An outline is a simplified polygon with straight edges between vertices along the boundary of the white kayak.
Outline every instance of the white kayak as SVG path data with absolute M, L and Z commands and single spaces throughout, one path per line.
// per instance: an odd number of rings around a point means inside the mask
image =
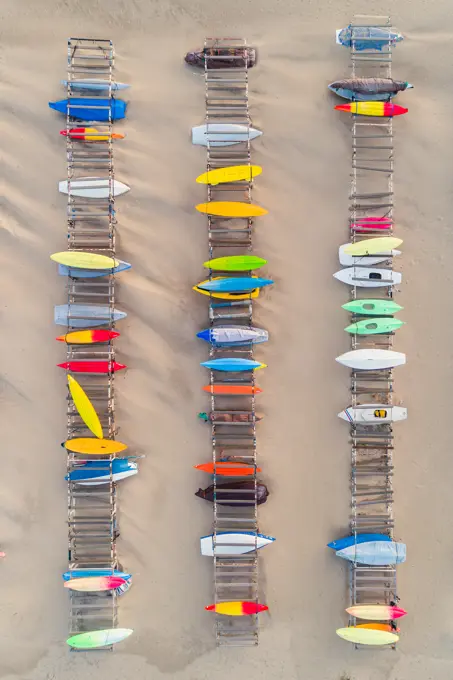
M 350 423 L 359 423 L 365 425 L 370 425 L 400 421 L 407 419 L 407 409 L 402 407 L 385 404 L 363 404 L 355 407 L 349 407 L 338 414 L 338 417 Z
M 388 269 L 377 269 L 360 266 L 353 266 L 346 269 L 340 270 L 333 275 L 336 279 L 351 286 L 366 287 L 375 287 L 390 286 L 401 283 L 402 279 L 402 274 Z
M 72 80 L 70 81 L 71 89 L 102 91 L 109 90 L 110 84 L 109 80 L 86 78 L 88 79 Z M 130 87 L 128 84 L 117 82 L 111 82 L 111 90 L 116 91 L 126 89 Z M 68 86 L 68 80 L 62 80 L 61 84 L 66 87 Z
M 84 177 L 70 181 L 70 193 L 75 196 L 87 198 L 108 198 L 110 190 L 110 183 L 108 178 L 92 177 Z M 112 196 L 119 196 L 129 191 L 130 187 L 123 183 L 117 180 L 113 180 L 112 185 Z M 68 194 L 68 181 L 59 181 L 59 190 L 61 193 Z
M 403 543 L 399 543 L 391 541 L 373 541 L 352 545 L 336 552 L 337 556 L 347 560 L 361 564 L 381 566 L 401 563 L 406 560 L 406 545 Z
M 406 354 L 391 350 L 375 349 L 359 349 L 347 352 L 336 358 L 337 362 L 352 369 L 359 370 L 376 370 L 389 369 L 406 363 Z
M 256 549 L 260 549 L 274 542 L 275 538 L 261 534 L 256 534 L 252 532 L 221 532 L 214 535 L 204 536 L 200 538 L 201 554 L 205 556 L 227 556 L 240 555 L 252 552 Z
M 111 308 L 107 305 L 83 304 L 65 304 L 61 305 L 56 305 L 54 309 L 54 324 L 81 328 L 111 324 L 126 317 L 126 313 L 120 310 Z
M 198 145 L 207 146 L 209 141 L 209 146 L 227 146 L 245 142 L 252 140 L 261 135 L 263 132 L 252 127 L 236 124 L 211 123 L 208 125 L 201 125 L 192 128 L 192 143 Z
M 339 247 L 339 258 L 340 264 L 347 267 L 360 265 L 363 266 L 373 266 L 385 262 L 393 257 L 401 254 L 401 251 L 393 249 L 394 250 L 384 251 L 377 254 L 356 256 L 345 253 L 344 250 L 351 244 L 345 244 Z

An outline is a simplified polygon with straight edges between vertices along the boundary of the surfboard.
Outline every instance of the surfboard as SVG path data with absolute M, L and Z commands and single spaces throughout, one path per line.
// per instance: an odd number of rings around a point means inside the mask
M 74 80 L 69 81 L 65 80 L 60 81 L 63 86 L 67 87 L 69 82 L 71 89 L 102 91 L 108 90 L 115 91 L 126 89 L 130 87 L 128 84 L 101 79 L 87 78 Z
M 66 441 L 64 445 L 66 449 L 75 453 L 86 455 L 112 455 L 123 452 L 128 448 L 127 445 L 115 440 L 99 438 L 75 438 Z
M 252 396 L 261 393 L 263 390 L 257 386 L 227 383 L 229 384 L 215 384 L 202 386 L 202 389 L 210 394 L 229 396 L 241 395 Z
M 203 263 L 204 267 L 212 270 L 231 271 L 249 271 L 260 268 L 266 264 L 268 261 L 262 258 L 250 255 L 239 255 L 237 256 L 229 256 L 212 259 Z
M 390 218 L 383 216 L 369 216 L 367 217 L 357 218 L 355 222 L 351 222 L 350 226 L 351 230 L 360 233 L 364 233 L 376 231 L 379 232 L 389 230 L 393 227 L 393 222 Z
M 258 297 L 260 292 L 260 288 L 255 288 L 249 292 L 223 292 L 209 291 L 199 287 L 200 286 L 194 286 L 192 289 L 196 292 L 214 298 L 233 301 L 254 299 Z M 206 283 L 210 281 L 208 280 L 201 283 Z
M 274 542 L 275 538 L 261 534 L 256 534 L 252 532 L 217 532 L 216 534 L 200 537 L 201 554 L 204 556 L 232 556 L 250 553 L 260 549 Z
M 404 240 L 394 237 L 380 237 L 362 240 L 354 243 L 347 244 L 343 247 L 343 251 L 346 255 L 355 256 L 363 256 L 389 252 L 401 245 Z
M 73 278 L 96 278 L 108 276 L 128 270 L 133 266 L 129 263 L 118 259 L 119 264 L 112 269 L 104 270 L 93 270 L 71 267 L 60 264 L 58 266 L 58 274 L 61 276 L 69 276 Z
M 127 458 L 115 458 L 111 461 L 107 460 L 97 461 L 89 461 L 82 465 L 76 465 L 65 477 L 66 481 L 70 481 L 81 486 L 91 486 L 114 483 L 135 475 L 138 473 L 138 466 L 136 462 L 131 461 Z
M 110 181 L 108 178 L 94 177 L 82 177 L 70 181 L 66 180 L 59 182 L 59 192 L 65 194 L 69 193 L 74 196 L 96 199 L 105 198 L 109 198 L 111 189 L 112 196 L 119 196 L 131 190 L 130 187 L 123 183 L 117 180 L 113 180 L 110 188 Z
M 373 604 L 363 604 L 359 605 L 354 605 L 346 609 L 346 612 L 355 618 L 373 620 L 393 620 L 401 617 L 407 614 L 405 610 L 396 606 Z
M 348 547 L 361 543 L 375 541 L 384 541 L 389 542 L 392 540 L 389 536 L 385 534 L 373 533 L 366 533 L 360 534 L 350 535 L 333 541 L 327 544 L 328 547 L 334 550 L 341 550 Z
M 115 361 L 95 361 L 97 360 L 80 361 L 76 360 L 57 364 L 57 366 L 73 373 L 89 373 L 110 374 L 126 368 L 128 367 Z
M 406 560 L 406 546 L 404 543 L 380 541 L 372 541 L 353 545 L 336 551 L 337 556 L 355 563 L 376 566 L 385 566 L 402 563 Z
M 407 419 L 407 409 L 399 406 L 395 406 L 387 404 L 361 404 L 354 407 L 350 407 L 339 413 L 338 417 L 350 423 L 359 423 L 362 425 L 378 425 L 382 423 L 387 423 L 399 421 Z
M 210 123 L 207 125 L 203 125 L 192 127 L 192 143 L 196 145 L 215 147 L 224 146 L 228 146 L 240 143 L 244 143 L 252 140 L 263 134 L 260 130 L 247 126 L 238 124 Z
M 219 359 L 212 359 L 201 363 L 200 365 L 213 370 L 228 372 L 233 372 L 257 370 L 267 367 L 267 365 L 257 361 L 248 359 L 238 358 L 221 358 Z
M 57 337 L 56 340 L 70 344 L 92 344 L 109 342 L 120 335 L 118 332 L 109 330 L 91 330 L 73 331 Z
M 236 166 L 232 166 L 211 170 L 198 176 L 196 179 L 196 183 L 214 185 L 224 183 L 228 183 L 240 181 L 252 181 L 254 177 L 259 176 L 262 172 L 262 167 L 254 165 L 240 165 Z
M 133 631 L 132 629 L 118 628 L 113 628 L 80 633 L 69 637 L 66 642 L 69 646 L 80 649 L 85 649 L 108 646 L 115 644 L 122 641 L 131 635 Z
M 394 644 L 399 640 L 399 636 L 395 633 L 385 632 L 387 631 L 365 629 L 356 627 L 349 627 L 345 628 L 340 628 L 336 630 L 337 635 L 343 639 L 356 644 L 375 645 L 383 645 Z
M 81 386 L 70 374 L 67 377 L 70 393 L 77 411 L 85 424 L 95 436 L 101 439 L 103 435 L 102 427 L 98 416 L 90 400 Z
M 125 579 L 113 576 L 101 576 L 97 577 L 79 578 L 69 580 L 64 582 L 64 587 L 71 590 L 82 592 L 101 592 L 115 589 L 126 583 Z
M 263 329 L 245 326 L 218 326 L 206 329 L 197 333 L 197 337 L 208 342 L 214 346 L 238 346 L 263 343 L 268 340 L 268 332 Z
M 131 574 L 116 569 L 94 568 L 89 568 L 87 569 L 79 568 L 66 571 L 62 575 L 63 580 L 67 581 L 71 579 L 80 579 L 92 577 L 106 576 L 111 577 L 119 577 L 126 581 L 130 581 L 132 577 Z
M 91 252 L 73 251 L 64 251 L 52 254 L 50 258 L 57 263 L 72 267 L 88 269 L 112 269 L 119 264 L 118 260 L 107 256 Z
M 73 327 L 100 326 L 107 324 L 111 324 L 126 317 L 126 313 L 116 309 L 112 310 L 109 306 L 105 305 L 77 304 L 56 305 L 54 309 L 54 318 L 55 324 L 60 325 Z
M 404 114 L 408 112 L 407 108 L 397 105 L 392 102 L 370 101 L 362 101 L 358 102 L 352 102 L 345 104 L 335 106 L 335 110 L 347 112 L 356 115 L 360 115 L 378 117 L 392 117 Z
M 273 280 L 256 277 L 214 277 L 216 278 L 199 283 L 197 287 L 210 292 L 242 292 L 251 291 L 255 289 L 260 288 L 273 284 Z
M 403 307 L 388 299 L 356 299 L 341 306 L 343 309 L 357 315 L 372 316 L 377 316 L 392 315 L 402 310 Z
M 389 269 L 379 269 L 360 266 L 354 266 L 336 272 L 333 276 L 338 280 L 351 286 L 364 287 L 388 287 L 396 284 L 400 284 L 402 280 L 402 274 Z
M 260 216 L 267 214 L 267 210 L 257 205 L 243 202 L 225 201 L 210 201 L 212 202 L 198 204 L 196 208 L 199 212 L 210 215 L 219 216 L 230 218 L 248 218 Z
M 253 615 L 268 610 L 267 606 L 255 602 L 243 601 L 231 601 L 227 602 L 220 602 L 216 604 L 212 604 L 205 607 L 206 611 L 213 611 L 218 614 L 233 616 Z
M 398 319 L 386 317 L 382 318 L 376 317 L 372 319 L 367 319 L 348 325 L 344 330 L 351 334 L 365 335 L 380 334 L 388 334 L 393 333 L 406 323 Z
M 106 134 L 93 127 L 79 127 L 77 128 L 71 128 L 69 131 L 65 129 L 60 131 L 60 135 L 68 136 L 72 139 L 88 142 L 108 141 L 110 139 L 125 139 L 125 134 L 116 133 Z
M 226 476 L 230 477 L 239 476 L 241 477 L 248 476 L 261 472 L 261 468 L 255 466 L 250 464 L 231 461 L 223 462 L 211 462 L 193 466 L 196 469 L 211 474 L 215 474 L 219 476 Z
M 393 368 L 402 365 L 406 364 L 406 354 L 391 350 L 375 349 L 359 349 L 347 352 L 336 358 L 336 362 L 355 370 L 380 370 Z
M 125 101 L 120 99 L 72 97 L 71 99 L 64 99 L 54 102 L 49 102 L 49 107 L 65 115 L 69 112 L 70 116 L 77 119 L 92 121 L 106 122 L 125 118 L 127 105 Z

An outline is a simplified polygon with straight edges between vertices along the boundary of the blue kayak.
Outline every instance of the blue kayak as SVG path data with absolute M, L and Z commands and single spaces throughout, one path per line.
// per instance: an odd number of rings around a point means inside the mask
M 62 276 L 70 276 L 73 278 L 92 278 L 108 276 L 113 273 L 116 274 L 129 269 L 133 266 L 128 262 L 119 260 L 119 265 L 112 270 L 94 270 L 80 269 L 59 264 L 58 267 L 58 274 Z
M 113 482 L 117 482 L 138 473 L 138 467 L 136 462 L 132 462 L 127 458 L 116 458 L 111 461 L 106 460 L 86 462 L 84 465 L 76 466 L 64 479 L 83 485 L 93 485 Z
M 355 563 L 373 566 L 387 566 L 401 563 L 406 560 L 406 546 L 404 543 L 380 541 L 374 541 L 372 542 L 366 542 L 354 545 L 336 552 L 337 556 Z
M 247 359 L 237 358 L 223 358 L 219 359 L 213 359 L 202 363 L 200 365 L 213 370 L 229 372 L 248 371 L 265 367 L 266 365 L 256 361 Z
M 384 534 L 370 533 L 362 533 L 364 534 L 351 535 L 331 542 L 327 544 L 327 547 L 337 551 L 342 550 L 351 546 L 365 542 L 380 541 L 390 542 L 392 540 L 389 536 Z
M 197 287 L 212 292 L 235 292 L 250 291 L 275 283 L 271 280 L 257 277 L 231 277 L 227 278 L 220 278 L 200 283 Z
M 218 327 L 209 328 L 197 333 L 197 337 L 210 343 L 214 346 L 237 346 L 255 344 L 268 341 L 268 332 L 263 329 L 246 326 L 216 326 Z
M 119 99 L 85 98 L 77 98 L 65 99 L 54 102 L 49 102 L 49 107 L 67 116 L 68 108 L 71 117 L 82 120 L 95 121 L 109 121 L 110 117 L 109 113 L 111 113 L 111 121 L 125 119 L 127 103 L 123 100 Z M 105 108 L 89 108 L 91 107 L 107 107 Z
M 63 573 L 62 576 L 64 581 L 68 581 L 72 579 L 79 578 L 97 577 L 108 576 L 113 576 L 122 578 L 126 580 L 130 580 L 132 578 L 131 574 L 119 570 L 113 569 L 79 569 L 75 570 L 70 570 Z
M 350 48 L 354 41 L 354 47 L 356 51 L 373 50 L 383 51 L 381 50 L 389 44 L 393 45 L 403 40 L 403 35 L 381 27 L 366 26 L 356 27 L 351 25 L 346 28 L 342 29 L 336 31 L 336 35 L 337 43 Z

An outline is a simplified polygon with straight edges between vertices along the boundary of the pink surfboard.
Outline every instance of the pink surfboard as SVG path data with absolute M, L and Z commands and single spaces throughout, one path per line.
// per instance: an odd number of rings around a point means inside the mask
M 374 231 L 389 230 L 392 226 L 393 223 L 392 220 L 386 217 L 365 217 L 359 219 L 355 222 L 351 224 L 351 230 L 358 232 L 365 233 L 369 231 Z

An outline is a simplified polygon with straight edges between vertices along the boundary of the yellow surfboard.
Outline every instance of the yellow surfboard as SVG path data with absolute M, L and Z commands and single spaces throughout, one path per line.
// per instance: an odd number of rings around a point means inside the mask
M 196 208 L 199 212 L 211 215 L 235 218 L 246 218 L 259 216 L 267 214 L 267 210 L 257 205 L 243 202 L 221 201 L 211 201 L 213 202 L 204 203 L 197 205 Z
M 399 637 L 397 634 L 388 632 L 383 630 L 353 627 L 348 627 L 346 628 L 340 628 L 336 630 L 336 633 L 343 639 L 353 643 L 371 645 L 385 645 L 392 644 L 398 641 Z
M 51 259 L 57 263 L 71 267 L 85 269 L 112 269 L 119 265 L 119 261 L 113 258 L 103 255 L 90 252 L 72 251 L 65 251 L 51 254 Z
M 196 182 L 202 184 L 216 185 L 222 183 L 229 183 L 239 181 L 250 181 L 255 177 L 262 173 L 262 167 L 253 165 L 239 165 L 237 166 L 231 166 L 208 171 L 197 177 Z
M 102 427 L 98 416 L 91 402 L 83 389 L 77 381 L 72 376 L 68 375 L 67 377 L 70 391 L 75 406 L 81 418 L 94 435 L 100 439 L 103 437 Z
M 403 243 L 403 240 L 395 237 L 376 237 L 378 238 L 365 239 L 344 247 L 343 252 L 348 255 L 355 256 L 361 256 L 384 253 L 396 248 Z
M 65 448 L 72 452 L 87 455 L 111 455 L 122 452 L 128 448 L 126 445 L 118 441 L 98 438 L 74 438 L 65 442 Z

